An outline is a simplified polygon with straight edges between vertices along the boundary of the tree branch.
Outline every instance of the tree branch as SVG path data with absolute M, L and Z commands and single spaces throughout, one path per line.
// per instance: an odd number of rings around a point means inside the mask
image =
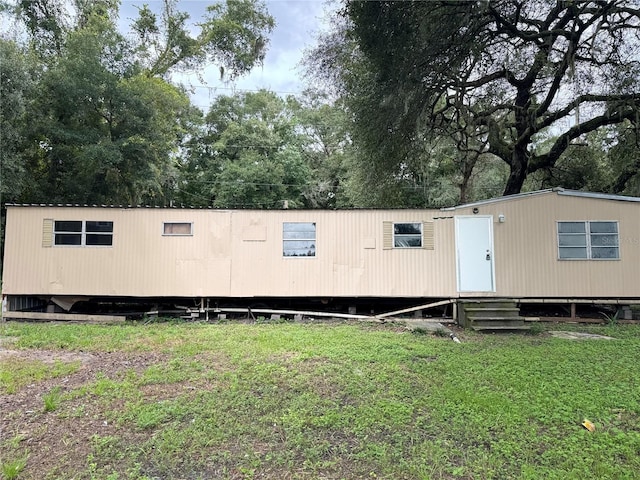
M 576 125 L 558 137 L 547 154 L 534 156 L 530 161 L 527 172 L 532 173 L 542 168 L 549 168 L 554 166 L 556 162 L 568 147 L 571 141 L 586 133 L 596 130 L 601 127 L 619 123 L 626 119 L 633 119 L 637 114 L 638 106 L 634 105 L 618 105 L 610 107 L 605 113 L 586 122 Z M 617 111 L 616 107 L 623 107 Z
M 557 121 L 567 116 L 578 106 L 588 102 L 630 102 L 634 103 L 640 101 L 640 93 L 635 93 L 631 94 L 607 95 L 584 94 L 579 96 L 564 108 L 545 116 L 542 121 L 535 126 L 534 133 L 541 131 L 541 130 L 550 126 Z

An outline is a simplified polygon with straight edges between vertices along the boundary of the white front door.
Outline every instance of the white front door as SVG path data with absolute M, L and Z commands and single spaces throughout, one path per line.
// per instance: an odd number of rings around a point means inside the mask
M 494 269 L 493 234 L 493 216 L 455 216 L 457 274 L 458 292 L 495 292 Z

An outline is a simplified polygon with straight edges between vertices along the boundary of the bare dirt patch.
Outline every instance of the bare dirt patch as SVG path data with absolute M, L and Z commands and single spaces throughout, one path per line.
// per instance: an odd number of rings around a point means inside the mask
M 27 385 L 15 393 L 0 395 L 0 430 L 2 434 L 0 446 L 6 453 L 2 456 L 28 454 L 27 467 L 19 478 L 27 479 L 66 478 L 66 473 L 86 469 L 93 442 L 98 438 L 117 436 L 121 427 L 105 415 L 104 406 L 101 402 L 89 401 L 86 396 L 69 394 L 84 386 L 90 385 L 99 378 L 122 379 L 130 370 L 140 374 L 151 365 L 161 363 L 164 359 L 162 355 L 155 353 L 136 354 L 117 352 L 79 352 L 40 350 L 20 350 L 0 349 L 0 360 L 10 358 L 32 362 L 54 363 L 58 362 L 71 363 L 80 362 L 80 368 L 70 375 L 46 380 Z M 43 396 L 50 392 L 57 387 L 64 399 L 55 411 L 44 412 Z M 135 433 L 127 432 L 129 439 Z
M 614 338 L 612 337 L 596 334 L 580 332 L 560 331 L 548 331 L 549 335 L 553 337 L 571 340 L 614 340 Z

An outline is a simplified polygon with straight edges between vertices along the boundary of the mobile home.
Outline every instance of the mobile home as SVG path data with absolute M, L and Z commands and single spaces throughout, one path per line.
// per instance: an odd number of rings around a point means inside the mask
M 624 305 L 640 302 L 640 198 L 551 189 L 505 197 L 443 209 L 265 210 L 238 210 L 59 205 L 8 205 L 2 292 L 5 311 L 47 308 L 72 309 L 79 304 L 148 301 L 231 303 L 315 301 L 321 304 L 362 305 L 384 299 L 416 304 L 443 299 L 512 299 L 518 302 L 609 301 Z

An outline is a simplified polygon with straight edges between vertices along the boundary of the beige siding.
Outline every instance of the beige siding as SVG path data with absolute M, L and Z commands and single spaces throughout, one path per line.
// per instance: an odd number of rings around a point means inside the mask
M 549 193 L 477 206 L 479 215 L 494 215 L 494 254 L 496 274 L 496 296 L 537 298 L 542 297 L 640 298 L 640 203 L 561 195 Z M 558 260 L 557 221 L 576 221 L 599 220 L 619 221 L 620 260 Z M 455 214 L 472 214 L 471 208 L 455 210 Z M 504 224 L 497 221 L 500 214 L 505 216 Z
M 279 296 L 326 297 L 341 296 L 448 296 L 455 285 L 455 277 L 449 261 L 451 241 L 447 242 L 447 233 L 434 227 L 434 245 L 441 245 L 440 250 L 410 249 L 383 250 L 384 222 L 432 222 L 437 211 L 422 210 L 302 211 L 243 211 L 66 207 L 9 207 L 3 293 L 13 295 L 98 295 L 143 297 L 156 296 L 217 296 L 222 297 Z M 114 221 L 113 247 L 42 247 L 47 233 L 42 231 L 44 218 L 58 220 Z M 282 223 L 286 222 L 316 222 L 317 253 L 315 257 L 283 257 Z M 163 222 L 193 222 L 193 236 L 163 236 Z
M 62 207 L 8 207 L 7 214 L 3 295 L 38 295 L 232 297 L 270 296 L 289 297 L 457 297 L 454 215 L 473 215 L 471 207 L 448 210 L 357 210 L 345 211 L 293 210 L 277 211 Z M 640 203 L 558 195 L 552 192 L 478 205 L 478 215 L 493 215 L 494 249 L 496 292 L 476 296 L 527 297 L 640 298 Z M 619 222 L 620 260 L 558 260 L 556 222 L 573 220 L 614 220 Z M 51 219 L 114 221 L 113 247 L 51 247 Z M 316 257 L 283 257 L 283 222 L 316 222 Z M 409 249 L 387 248 L 392 240 L 387 226 L 395 222 L 424 223 L 423 248 Z M 193 236 L 163 236 L 163 222 L 193 223 Z M 504 215 L 504 224 L 498 221 L 498 215 Z

